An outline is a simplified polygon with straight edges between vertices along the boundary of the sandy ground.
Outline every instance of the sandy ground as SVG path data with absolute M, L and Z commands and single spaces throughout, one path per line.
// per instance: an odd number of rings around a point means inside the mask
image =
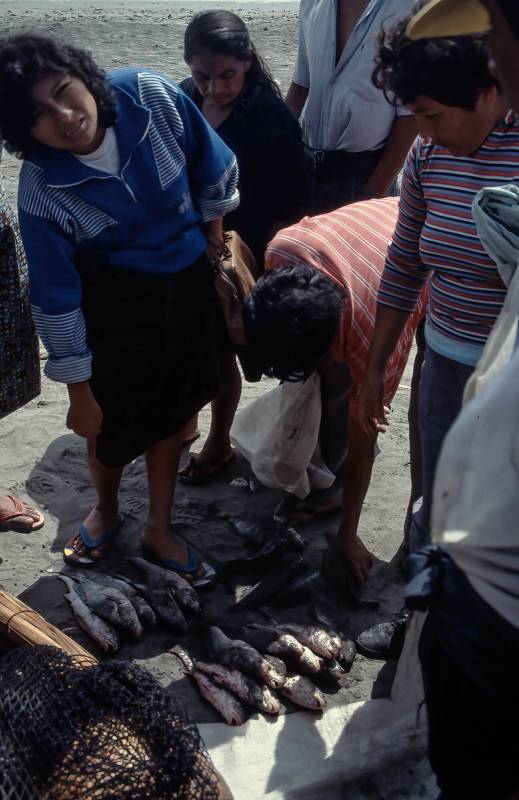
M 61 547 L 90 509 L 94 497 L 87 470 L 83 442 L 64 427 L 67 404 L 65 388 L 44 379 L 41 397 L 0 423 L 0 491 L 17 493 L 44 508 L 47 519 L 44 530 L 28 536 L 6 532 L 0 536 L 0 582 L 88 647 L 90 641 L 78 630 L 63 598 L 64 585 L 51 574 L 62 569 Z M 182 58 L 182 35 L 191 14 L 208 4 L 173 2 L 74 4 L 68 2 L 26 3 L 0 2 L 0 35 L 30 29 L 60 34 L 91 50 L 105 68 L 138 63 L 164 72 L 179 80 L 188 74 Z M 394 401 L 390 431 L 384 436 L 360 526 L 360 535 L 376 555 L 376 563 L 363 595 L 378 602 L 378 609 L 355 609 L 343 602 L 333 604 L 333 623 L 346 636 L 354 636 L 367 625 L 390 618 L 400 607 L 401 580 L 397 568 L 390 563 L 401 541 L 403 520 L 409 492 L 407 418 L 410 378 L 409 366 Z M 248 466 L 239 459 L 225 477 L 209 487 L 187 489 L 179 484 L 174 519 L 181 533 L 215 563 L 242 551 L 242 545 L 227 523 L 215 517 L 217 508 L 236 514 L 245 511 L 269 519 L 281 493 L 261 488 L 256 493 L 229 485 L 234 476 L 248 476 Z M 256 42 L 284 90 L 288 86 L 296 51 L 297 3 L 235 3 L 219 3 L 243 15 Z M 165 687 L 186 703 L 192 717 L 198 722 L 217 721 L 213 710 L 202 702 L 170 651 L 177 639 L 162 629 L 137 644 L 124 644 L 119 654 L 124 658 L 132 658 L 149 668 Z M 113 571 L 120 569 L 122 555 L 139 549 L 139 534 L 147 515 L 144 462 L 140 458 L 127 468 L 121 490 L 122 509 L 127 520 L 112 559 Z M 369 661 L 359 656 L 338 692 L 328 697 L 331 705 L 388 695 L 395 665 Z M 337 518 L 333 516 L 300 529 L 309 542 L 307 558 L 317 565 L 325 545 L 325 533 L 337 529 Z M 422 766 L 412 782 L 414 791 L 400 794 L 396 786 L 387 797 L 424 797 L 429 771 Z M 14 200 L 19 163 L 8 155 L 3 162 L 4 182 Z M 206 609 L 222 612 L 233 599 L 221 587 L 206 596 Z M 193 625 L 184 643 L 194 652 L 204 653 L 204 626 Z M 241 403 L 246 404 L 273 385 L 266 380 L 259 384 L 245 385 Z M 202 431 L 207 433 L 209 418 L 207 410 L 201 416 Z M 294 613 L 308 615 L 311 610 L 299 607 Z M 370 797 L 383 796 L 373 791 Z

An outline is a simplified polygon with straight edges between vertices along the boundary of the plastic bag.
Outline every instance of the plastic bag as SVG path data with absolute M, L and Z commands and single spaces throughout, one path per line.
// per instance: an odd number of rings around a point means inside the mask
M 336 478 L 328 469 L 320 457 L 318 443 L 321 418 L 321 403 L 320 380 L 318 373 L 313 373 L 305 382 L 283 383 L 251 403 L 236 415 L 231 431 L 231 443 L 246 458 L 258 480 L 268 488 L 279 488 L 304 499 L 312 490 L 328 488 Z

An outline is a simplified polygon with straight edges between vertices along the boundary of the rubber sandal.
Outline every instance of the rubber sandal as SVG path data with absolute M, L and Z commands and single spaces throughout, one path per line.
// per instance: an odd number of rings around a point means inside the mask
M 31 533 L 42 528 L 45 521 L 44 515 L 37 509 L 27 504 L 18 497 L 13 495 L 7 495 L 4 497 L 12 503 L 13 511 L 0 511 L 0 532 L 11 531 L 22 533 Z M 19 520 L 20 517 L 29 516 L 28 511 L 34 512 L 38 515 L 38 519 L 33 520 L 31 524 L 24 523 Z
M 122 516 L 117 525 L 113 530 L 109 531 L 94 539 L 90 537 L 84 523 L 80 523 L 78 534 L 89 553 L 95 549 L 101 548 L 105 549 L 113 540 L 121 528 L 124 522 L 124 518 Z M 102 552 L 97 558 L 93 558 L 89 555 L 79 554 L 74 545 L 77 535 L 76 535 L 73 540 L 71 545 L 66 544 L 63 551 L 63 557 L 65 562 L 72 565 L 77 565 L 87 567 L 92 566 L 103 556 Z
M 203 485 L 209 483 L 227 470 L 228 466 L 236 459 L 236 455 L 233 451 L 226 459 L 209 458 L 204 460 L 204 465 L 216 465 L 216 468 L 207 473 L 198 475 L 190 475 L 186 473 L 191 469 L 197 470 L 198 465 L 196 456 L 191 457 L 186 467 L 178 473 L 178 479 L 186 485 Z
M 202 589 L 211 587 L 216 583 L 217 575 L 213 567 L 206 562 L 202 561 L 200 557 L 190 546 L 186 545 L 187 549 L 188 559 L 187 563 L 180 562 L 174 559 L 169 559 L 163 558 L 143 546 L 143 549 L 149 559 L 163 568 L 177 573 L 189 581 L 194 588 Z M 195 574 L 202 566 L 205 572 L 197 578 Z

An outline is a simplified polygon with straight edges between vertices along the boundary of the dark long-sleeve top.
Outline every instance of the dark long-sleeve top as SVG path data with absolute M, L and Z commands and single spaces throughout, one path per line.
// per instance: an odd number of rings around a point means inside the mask
M 282 99 L 271 87 L 256 84 L 247 86 L 229 117 L 215 130 L 236 156 L 239 169 L 240 206 L 225 217 L 224 225 L 227 230 L 236 230 L 253 252 L 262 269 L 266 245 L 274 232 L 273 227 L 275 223 L 289 224 L 298 220 L 306 212 L 307 183 L 300 126 Z M 181 88 L 201 109 L 203 98 L 190 77 L 179 84 Z

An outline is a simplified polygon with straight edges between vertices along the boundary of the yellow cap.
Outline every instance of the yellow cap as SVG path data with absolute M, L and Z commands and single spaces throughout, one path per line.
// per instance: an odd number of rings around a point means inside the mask
M 477 0 L 431 0 L 417 12 L 410 21 L 406 30 L 406 35 L 411 39 L 415 39 L 469 35 L 487 31 L 491 28 L 490 18 L 484 6 Z

